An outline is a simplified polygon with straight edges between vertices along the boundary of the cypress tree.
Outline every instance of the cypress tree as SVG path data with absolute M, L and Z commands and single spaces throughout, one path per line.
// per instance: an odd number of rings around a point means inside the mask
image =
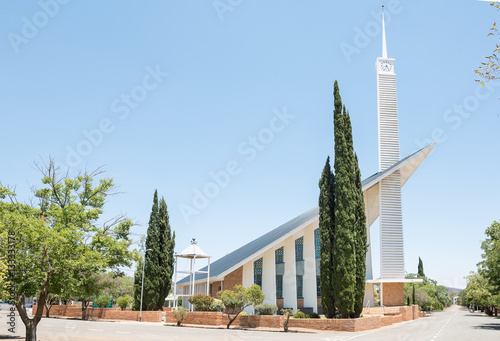
M 133 300 L 132 309 L 136 311 L 140 310 L 141 291 L 142 277 L 142 257 L 138 262 L 136 270 L 134 276 L 134 287 Z
M 159 246 L 159 256 L 158 260 L 160 273 L 159 274 L 159 278 L 160 284 L 158 288 L 159 294 L 159 298 L 156 307 L 157 309 L 161 309 L 164 305 L 165 299 L 168 295 L 171 289 L 173 273 L 175 238 L 175 231 L 172 235 L 166 202 L 162 196 L 160 203 L 158 218 Z
M 425 277 L 424 269 L 423 267 L 423 263 L 420 257 L 419 256 L 418 271 L 418 276 L 421 277 Z
M 356 269 L 356 288 L 354 313 L 356 318 L 360 316 L 362 312 L 366 286 L 366 256 L 368 247 L 367 240 L 366 218 L 365 209 L 364 196 L 362 188 L 361 173 L 359 168 L 357 155 L 354 153 L 354 163 L 356 179 L 355 183 L 356 189 L 355 233 Z
M 356 268 L 355 235 L 354 227 L 355 223 L 355 209 L 356 197 L 354 189 L 352 156 L 349 155 L 349 149 L 346 139 L 344 117 L 346 113 L 345 107 L 343 108 L 337 81 L 334 82 L 334 121 L 335 143 L 335 159 L 334 163 L 335 173 L 335 213 L 334 215 L 335 227 L 333 255 L 334 271 L 334 298 L 336 306 L 342 316 L 346 318 L 354 313 L 354 308 L 356 285 Z
M 414 283 L 413 285 L 412 294 L 412 300 L 414 306 L 416 303 L 415 287 Z
M 158 303 L 160 299 L 160 293 L 159 291 L 161 280 L 160 281 L 161 272 L 159 264 L 160 246 L 159 241 L 160 237 L 158 228 L 159 212 L 157 189 L 155 190 L 152 209 L 148 226 L 145 246 L 145 250 L 152 250 L 147 252 L 146 251 L 145 258 L 144 281 L 143 306 L 143 310 L 158 310 Z
M 320 239 L 320 275 L 321 297 L 323 312 L 327 318 L 333 318 L 335 314 L 335 306 L 333 284 L 333 256 L 332 252 L 334 248 L 333 240 L 335 227 L 334 218 L 335 199 L 334 195 L 334 176 L 331 169 L 329 156 L 326 161 L 319 183 L 320 192 L 319 199 L 319 217 Z

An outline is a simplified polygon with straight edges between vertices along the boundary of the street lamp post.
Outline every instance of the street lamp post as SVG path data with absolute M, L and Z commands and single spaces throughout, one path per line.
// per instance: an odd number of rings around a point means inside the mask
M 152 249 L 146 249 L 143 256 L 143 262 L 142 277 L 141 292 L 140 309 L 140 322 L 142 322 L 142 308 L 143 294 L 144 278 L 145 262 L 145 258 L 146 254 L 148 251 L 152 251 Z

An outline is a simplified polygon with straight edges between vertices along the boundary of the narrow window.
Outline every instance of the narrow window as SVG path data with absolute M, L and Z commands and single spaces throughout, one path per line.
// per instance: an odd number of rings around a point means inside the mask
M 258 285 L 262 288 L 262 266 L 263 258 L 260 258 L 254 262 L 254 283 Z
M 301 237 L 295 240 L 295 249 L 296 261 L 303 261 L 303 237 Z
M 303 298 L 303 276 L 299 275 L 297 277 L 296 275 L 297 292 L 297 298 Z

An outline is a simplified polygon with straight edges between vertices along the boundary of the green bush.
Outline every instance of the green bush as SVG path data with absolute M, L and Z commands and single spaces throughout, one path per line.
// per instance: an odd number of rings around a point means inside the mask
M 122 311 L 126 309 L 129 305 L 132 299 L 132 297 L 128 295 L 126 295 L 119 297 L 117 300 L 117 304 L 121 309 Z
M 214 298 L 204 294 L 199 293 L 201 294 L 196 294 L 190 297 L 188 300 L 194 307 L 195 311 L 214 311 Z M 215 309 L 216 311 L 216 307 L 215 305 Z
M 174 317 L 177 321 L 177 326 L 180 326 L 184 319 L 187 317 L 188 313 L 188 309 L 183 307 L 179 307 L 173 310 L 173 312 Z
M 254 307 L 256 315 L 273 315 L 277 312 L 278 308 L 276 305 L 268 303 L 264 303 Z
M 293 318 L 306 318 L 306 317 L 305 313 L 301 312 L 299 308 L 296 313 L 293 316 Z
M 112 300 L 111 296 L 105 295 L 101 295 L 103 296 L 96 297 L 93 303 L 95 303 L 98 307 L 103 308 L 105 308 Z
M 212 309 L 209 311 L 217 311 L 217 306 L 220 306 L 220 311 L 224 311 L 225 309 L 225 307 L 222 301 L 223 300 L 218 299 L 214 299 L 213 303 L 210 309 Z
M 243 312 L 239 313 L 239 316 L 245 316 L 248 314 L 246 312 L 242 311 Z
M 316 319 L 321 317 L 316 313 L 312 312 L 314 313 L 312 313 L 308 315 L 307 314 L 307 318 L 311 318 Z

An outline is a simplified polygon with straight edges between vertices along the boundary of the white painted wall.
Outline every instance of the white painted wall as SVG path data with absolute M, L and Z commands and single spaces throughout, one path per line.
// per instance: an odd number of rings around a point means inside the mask
M 303 286 L 304 307 L 313 307 L 315 312 L 317 312 L 317 304 L 316 281 L 316 269 L 314 241 L 314 229 L 318 227 L 318 223 L 314 224 L 310 224 L 303 230 L 304 234 L 304 269 Z
M 263 254 L 263 268 L 262 285 L 262 289 L 265 294 L 264 302 L 267 303 L 276 304 L 276 287 L 275 264 L 275 252 L 273 247 Z
M 285 272 L 283 278 L 283 285 L 284 307 L 289 308 L 297 309 L 296 277 L 295 266 L 295 254 L 294 235 L 284 240 L 284 254 Z

